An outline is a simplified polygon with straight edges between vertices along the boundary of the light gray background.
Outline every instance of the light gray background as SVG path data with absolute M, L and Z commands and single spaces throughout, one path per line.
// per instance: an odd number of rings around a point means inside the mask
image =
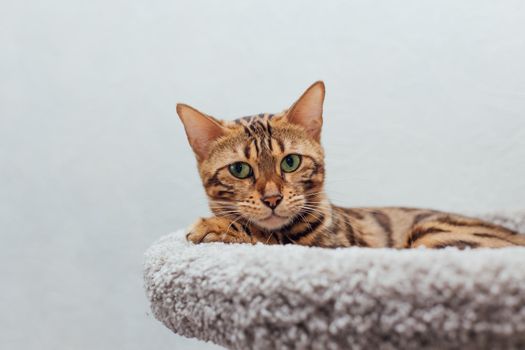
M 327 86 L 324 138 L 327 153 L 328 191 L 338 203 L 350 205 L 408 205 L 467 211 L 525 208 L 525 4 L 521 1 L 205 1 L 0 1 L 0 276 L 0 349 L 205 349 L 206 344 L 174 336 L 149 314 L 141 278 L 142 253 L 153 240 L 208 213 L 192 155 L 175 112 L 175 102 L 184 101 L 218 117 L 236 117 L 252 113 L 278 111 L 290 105 L 311 82 L 323 78 Z

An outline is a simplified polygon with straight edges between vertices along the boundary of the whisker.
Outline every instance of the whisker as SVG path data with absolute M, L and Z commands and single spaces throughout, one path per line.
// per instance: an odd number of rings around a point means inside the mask
M 312 215 L 315 219 L 320 220 L 323 218 L 323 214 L 319 212 L 317 212 L 307 209 L 306 212 L 307 214 Z
M 236 219 L 231 222 L 226 231 L 226 234 L 228 234 L 230 229 L 234 223 L 238 222 L 242 217 L 240 217 Z
M 265 243 L 265 244 L 269 244 L 268 243 L 273 236 L 274 232 L 272 231 L 269 236 Z

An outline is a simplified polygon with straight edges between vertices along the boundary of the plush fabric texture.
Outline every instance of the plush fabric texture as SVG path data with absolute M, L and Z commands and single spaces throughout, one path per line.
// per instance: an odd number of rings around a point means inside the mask
M 229 245 L 219 243 L 195 245 L 186 242 L 182 230 L 159 239 L 145 254 L 145 285 L 154 316 L 177 334 L 212 342 L 233 349 L 460 349 L 525 349 L 525 248 L 486 249 L 461 251 L 454 248 L 439 250 L 418 249 L 410 250 L 350 248 L 334 249 L 311 248 L 299 246 Z M 525 233 L 525 212 L 502 215 L 489 215 L 484 218 Z

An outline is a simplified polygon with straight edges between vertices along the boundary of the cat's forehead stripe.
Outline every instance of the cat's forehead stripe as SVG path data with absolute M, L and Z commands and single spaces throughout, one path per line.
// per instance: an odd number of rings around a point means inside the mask
M 248 125 L 258 121 L 268 122 L 267 121 L 272 119 L 275 115 L 276 114 L 268 113 L 260 113 L 260 114 L 245 116 L 239 118 L 234 120 L 235 123 L 238 124 Z
M 247 143 L 244 148 L 244 154 L 246 158 L 246 159 L 250 159 L 251 149 L 251 143 Z
M 274 147 L 274 142 L 277 144 L 282 152 L 284 151 L 284 145 L 283 141 L 273 136 L 271 121 L 275 114 L 267 113 L 262 113 L 255 115 L 242 117 L 233 121 L 237 125 L 241 125 L 246 135 L 250 139 L 243 147 L 243 153 L 248 160 L 252 154 L 251 149 L 251 144 L 253 144 L 255 148 L 255 157 L 259 157 L 262 156 L 261 152 L 272 154 Z

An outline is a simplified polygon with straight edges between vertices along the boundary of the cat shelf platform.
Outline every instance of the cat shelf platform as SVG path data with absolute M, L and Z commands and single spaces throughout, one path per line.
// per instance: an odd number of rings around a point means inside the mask
M 454 248 L 439 250 L 416 249 L 406 250 L 355 248 L 325 249 L 288 245 L 284 246 L 207 244 L 194 245 L 185 241 L 183 230 L 163 237 L 153 244 L 145 254 L 144 280 L 153 313 L 164 325 L 179 335 L 212 342 L 230 349 L 416 349 L 426 348 L 447 349 L 525 349 L 525 248 L 486 249 L 461 251 Z M 525 233 L 525 212 L 505 215 L 492 215 L 483 217 Z

